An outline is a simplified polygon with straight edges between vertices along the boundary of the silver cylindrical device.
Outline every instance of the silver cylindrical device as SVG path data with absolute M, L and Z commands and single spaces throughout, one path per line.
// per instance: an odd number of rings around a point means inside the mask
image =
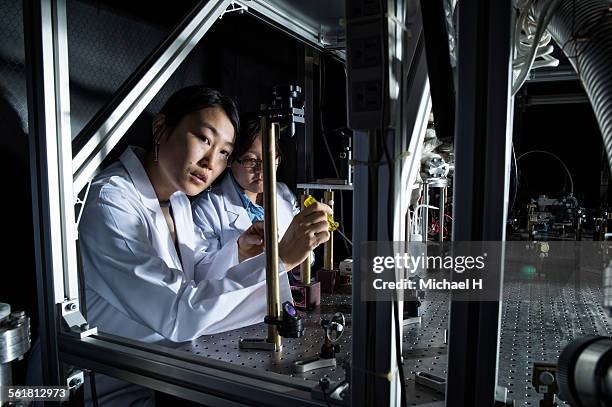
M 428 221 L 429 201 L 429 185 L 426 179 L 423 183 L 423 207 L 421 208 L 422 218 L 422 238 L 423 242 L 428 242 L 428 227 L 429 219 Z
M 12 312 L 9 304 L 0 303 L 0 386 L 4 387 L 12 385 L 12 368 L 11 363 L 16 360 L 22 359 L 24 354 L 30 349 L 31 342 L 30 327 L 30 320 L 23 311 Z M 7 400 L 2 399 L 4 392 L 0 392 L 0 405 L 4 405 Z
M 440 212 L 439 219 L 439 241 L 443 243 L 444 237 L 444 232 L 445 210 L 445 197 L 447 189 L 446 187 L 442 187 L 441 189 L 440 187 L 440 197 L 439 208 Z

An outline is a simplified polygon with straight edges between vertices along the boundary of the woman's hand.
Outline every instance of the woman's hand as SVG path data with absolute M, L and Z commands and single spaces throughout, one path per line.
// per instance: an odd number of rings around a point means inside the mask
M 238 253 L 239 263 L 247 259 L 255 256 L 263 252 L 264 246 L 264 223 L 260 221 L 252 224 L 239 238 L 237 243 L 238 245 Z
M 326 205 L 318 202 L 301 211 L 301 212 L 294 217 L 292 221 L 279 244 L 279 255 L 280 259 L 285 265 L 285 269 L 289 270 L 295 267 L 307 258 L 312 250 L 322 243 L 328 241 L 330 237 L 327 215 L 332 213 L 332 209 Z

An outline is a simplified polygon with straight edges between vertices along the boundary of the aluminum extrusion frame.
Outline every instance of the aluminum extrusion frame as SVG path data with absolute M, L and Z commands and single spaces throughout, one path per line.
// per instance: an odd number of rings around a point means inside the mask
M 66 299 L 78 299 L 78 280 L 72 175 L 72 164 L 66 21 L 66 0 L 24 0 L 24 28 L 27 78 L 30 164 L 36 271 L 41 343 L 42 353 L 50 356 L 43 361 L 42 372 L 45 383 L 49 385 L 60 385 L 61 375 L 59 362 L 57 358 L 58 305 Z

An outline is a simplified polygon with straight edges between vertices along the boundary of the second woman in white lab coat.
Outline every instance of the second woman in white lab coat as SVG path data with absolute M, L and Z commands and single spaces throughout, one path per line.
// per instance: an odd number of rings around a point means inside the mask
M 221 180 L 195 200 L 192 204 L 194 223 L 196 227 L 195 233 L 202 237 L 197 241 L 202 245 L 196 248 L 198 260 L 196 280 L 207 279 L 213 280 L 223 278 L 226 268 L 222 266 L 230 259 L 238 256 L 236 243 L 242 234 L 255 223 L 264 220 L 263 195 L 262 142 L 258 119 L 242 120 L 241 135 L 235 146 L 232 160 Z M 294 217 L 300 212 L 295 196 L 284 183 L 277 182 L 277 213 L 278 235 L 281 240 Z M 281 289 L 289 287 L 287 277 L 281 276 Z M 277 144 L 276 169 L 282 159 Z

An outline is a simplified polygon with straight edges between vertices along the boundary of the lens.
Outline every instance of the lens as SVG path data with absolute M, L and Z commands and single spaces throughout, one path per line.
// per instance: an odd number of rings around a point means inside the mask
M 577 407 L 599 407 L 612 405 L 612 341 L 609 337 L 587 336 L 570 342 L 564 349 L 559 357 L 557 377 L 559 384 L 559 394 L 561 399 Z
M 283 305 L 285 311 L 289 316 L 293 317 L 297 316 L 297 312 L 296 310 L 291 303 L 287 302 L 286 301 Z

